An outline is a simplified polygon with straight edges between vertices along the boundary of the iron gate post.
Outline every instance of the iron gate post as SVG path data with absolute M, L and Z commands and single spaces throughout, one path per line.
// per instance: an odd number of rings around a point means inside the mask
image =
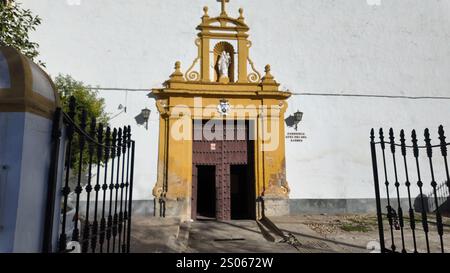
M 130 140 L 131 142 L 131 164 L 132 168 L 131 169 L 130 179 L 129 192 L 129 198 L 128 211 L 129 211 L 127 235 L 127 253 L 130 253 L 131 230 L 132 212 L 132 200 L 133 189 L 134 171 L 135 151 L 135 141 Z
M 372 160 L 373 174 L 375 191 L 376 201 L 377 216 L 378 226 L 379 232 L 380 246 L 381 253 L 385 253 L 384 231 L 383 224 L 381 205 L 380 192 L 379 187 L 378 170 L 376 152 L 376 145 L 375 140 L 374 129 L 372 129 L 370 139 L 371 137 L 370 147 L 371 145 L 371 154 Z
M 55 208 L 56 191 L 58 176 L 58 168 L 60 148 L 61 135 L 62 125 L 62 109 L 58 107 L 55 111 L 54 115 L 52 131 L 52 141 L 50 169 L 49 168 L 48 181 L 47 196 L 45 214 L 42 251 L 44 253 L 48 253 L 53 251 L 52 247 L 53 227 Z

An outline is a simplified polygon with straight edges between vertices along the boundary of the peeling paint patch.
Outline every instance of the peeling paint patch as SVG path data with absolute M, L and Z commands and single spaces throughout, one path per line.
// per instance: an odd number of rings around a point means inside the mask
M 168 186 L 167 193 L 166 197 L 169 198 L 176 199 L 181 197 L 182 198 L 186 197 L 188 193 L 186 189 L 188 185 L 188 181 L 182 178 L 176 174 L 169 172 L 168 179 Z
M 283 197 L 287 197 L 290 193 L 290 189 L 287 183 L 286 179 L 285 170 L 283 170 L 279 173 L 271 175 L 269 181 L 268 193 L 272 195 Z

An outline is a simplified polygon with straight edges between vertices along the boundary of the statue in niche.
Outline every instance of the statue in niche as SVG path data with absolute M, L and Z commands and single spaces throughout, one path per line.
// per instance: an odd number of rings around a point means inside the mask
M 229 53 L 225 51 L 223 51 L 220 56 L 218 63 L 219 73 L 219 78 L 228 78 L 228 74 L 229 68 L 231 61 L 231 57 Z

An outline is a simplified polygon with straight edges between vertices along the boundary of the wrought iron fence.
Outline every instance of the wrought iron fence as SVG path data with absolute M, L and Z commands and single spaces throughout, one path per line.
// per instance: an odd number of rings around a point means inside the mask
M 381 252 L 430 252 L 436 251 L 445 252 L 446 248 L 444 234 L 444 230 L 448 229 L 449 224 L 443 221 L 442 205 L 449 202 L 448 190 L 450 186 L 450 179 L 447 158 L 447 147 L 450 143 L 447 143 L 443 126 L 440 126 L 438 132 L 439 144 L 433 146 L 429 129 L 424 131 L 424 145 L 419 145 L 418 137 L 414 129 L 411 134 L 411 145 L 407 145 L 405 130 L 400 130 L 400 143 L 395 142 L 394 129 L 389 129 L 389 141 L 385 141 L 383 129 L 379 131 L 379 141 L 375 141 L 375 130 L 371 129 L 371 149 L 379 235 Z M 381 197 L 380 179 L 384 180 L 384 198 Z M 424 192 L 426 187 L 430 187 L 432 194 L 428 195 Z M 381 163 L 382 178 L 379 177 L 378 168 L 379 163 Z M 389 248 L 386 247 L 385 237 L 388 237 Z M 432 211 L 430 211 L 428 199 L 432 204 Z M 439 178 L 444 182 L 438 185 Z M 384 211 L 382 207 L 383 202 L 386 206 Z M 385 231 L 384 222 L 388 223 Z M 443 187 L 447 187 L 447 191 L 443 191 Z M 447 196 L 439 194 L 446 192 Z M 417 192 L 416 198 L 412 195 Z M 396 148 L 400 148 L 399 154 Z M 438 149 L 438 153 L 433 153 Z M 379 157 L 381 153 L 381 161 Z
M 75 98 L 71 97 L 69 103 L 69 110 L 67 114 L 58 109 L 55 114 L 53 134 L 55 138 L 53 148 L 54 160 L 52 160 L 47 212 L 43 252 L 50 252 L 52 248 L 51 244 L 52 232 L 52 213 L 57 203 L 61 201 L 61 224 L 60 222 L 58 248 L 60 252 L 68 252 L 73 251 L 75 247 L 70 248 L 71 242 L 77 242 L 82 253 L 89 252 L 112 253 L 116 252 L 125 253 L 130 251 L 130 243 L 134 162 L 135 143 L 131 138 L 131 130 L 130 126 L 112 129 L 97 123 L 93 117 L 88 124 L 87 112 L 83 110 L 76 113 L 77 106 Z M 65 128 L 65 136 L 63 140 L 65 144 L 65 155 L 64 174 L 62 189 L 62 200 L 55 200 L 58 171 L 57 159 L 59 152 L 59 145 L 63 124 Z

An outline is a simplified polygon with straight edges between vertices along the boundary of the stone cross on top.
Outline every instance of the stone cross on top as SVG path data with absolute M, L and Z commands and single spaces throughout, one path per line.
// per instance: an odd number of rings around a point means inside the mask
M 221 2 L 221 16 L 225 16 L 227 15 L 226 12 L 226 3 L 227 3 L 231 0 L 217 0 L 217 2 Z

